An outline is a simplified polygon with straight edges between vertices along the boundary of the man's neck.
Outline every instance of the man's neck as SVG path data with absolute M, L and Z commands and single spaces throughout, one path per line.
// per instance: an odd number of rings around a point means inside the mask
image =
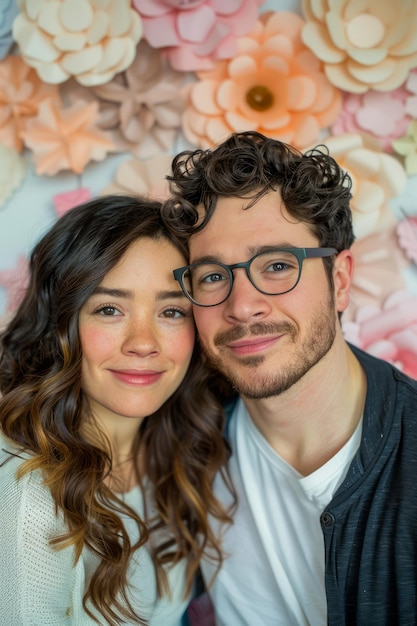
M 255 425 L 269 443 L 282 458 L 303 475 L 309 475 L 323 465 L 341 449 L 353 434 L 363 414 L 366 394 L 366 376 L 360 364 L 345 342 L 341 341 L 335 344 L 326 356 L 293 386 L 278 396 L 260 400 L 243 399 Z

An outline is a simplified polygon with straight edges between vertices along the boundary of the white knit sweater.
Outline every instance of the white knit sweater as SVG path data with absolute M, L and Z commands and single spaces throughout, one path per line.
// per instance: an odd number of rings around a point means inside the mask
M 91 551 L 85 548 L 75 566 L 73 547 L 57 550 L 50 546 L 49 539 L 67 531 L 62 515 L 55 515 L 55 506 L 49 490 L 43 483 L 40 472 L 31 472 L 18 481 L 14 475 L 24 459 L 11 456 L 4 451 L 16 451 L 12 442 L 0 434 L 0 626 L 92 626 L 97 624 L 83 611 L 82 600 L 88 582 L 97 565 L 97 559 Z M 132 585 L 131 593 L 132 603 L 142 617 L 149 619 L 150 626 L 179 626 L 187 601 L 183 601 L 184 587 L 185 563 L 180 563 L 168 572 L 172 598 L 157 599 L 155 574 L 150 554 L 146 548 L 142 548 L 136 554 L 129 571 L 129 579 Z M 126 495 L 125 500 L 139 515 L 143 515 L 143 498 L 140 490 L 136 488 Z M 137 539 L 137 529 L 131 520 L 126 519 L 125 524 L 132 541 Z M 100 624 L 106 625 L 105 619 L 97 614 Z

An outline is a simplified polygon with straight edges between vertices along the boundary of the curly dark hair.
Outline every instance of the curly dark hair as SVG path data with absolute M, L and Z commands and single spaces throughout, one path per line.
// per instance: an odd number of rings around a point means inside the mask
M 30 258 L 30 282 L 21 304 L 0 338 L 0 425 L 3 433 L 31 454 L 19 475 L 40 469 L 59 511 L 63 513 L 68 529 L 65 535 L 51 540 L 58 548 L 73 544 L 77 559 L 86 545 L 101 559 L 82 600 L 88 613 L 87 601 L 91 602 L 111 626 L 125 622 L 144 623 L 129 604 L 127 571 L 133 551 L 146 543 L 154 528 L 167 527 L 172 540 L 154 549 L 153 556 L 161 594 L 164 590 L 164 565 L 187 559 L 187 587 L 189 591 L 201 557 L 208 552 L 220 565 L 222 557 L 219 544 L 209 526 L 208 515 L 229 523 L 231 518 L 213 494 L 212 481 L 216 473 L 225 467 L 230 450 L 223 436 L 224 418 L 216 373 L 210 369 L 196 344 L 188 372 L 174 395 L 154 414 L 143 421 L 134 443 L 134 457 L 144 453 L 146 475 L 153 485 L 157 518 L 150 527 L 109 488 L 105 480 L 112 470 L 111 452 L 99 443 L 93 446 L 80 429 L 89 404 L 81 386 L 82 351 L 79 338 L 78 323 L 80 309 L 134 241 L 143 237 L 171 241 L 187 259 L 185 245 L 168 232 L 161 218 L 159 202 L 121 195 L 100 197 L 71 210 L 58 220 L 35 247 Z M 132 546 L 121 518 L 126 515 L 136 520 L 140 540 Z M 141 483 L 139 468 L 135 468 L 137 479 Z
M 339 251 L 350 248 L 354 240 L 350 203 L 352 182 L 349 176 L 329 154 L 326 146 L 318 146 L 303 154 L 291 146 L 253 131 L 232 134 L 222 143 L 210 149 L 202 150 L 185 150 L 174 157 L 172 164 L 172 175 L 167 176 L 170 186 L 172 197 L 165 202 L 162 211 L 163 217 L 171 231 L 181 237 L 186 237 L 203 229 L 213 214 L 218 198 L 235 196 L 250 199 L 245 208 L 250 208 L 259 198 L 273 190 L 279 190 L 288 213 L 302 222 L 307 223 L 318 239 L 320 246 L 335 248 Z M 324 259 L 328 273 L 332 266 L 333 259 Z M 198 209 L 203 211 L 203 219 L 199 219 Z

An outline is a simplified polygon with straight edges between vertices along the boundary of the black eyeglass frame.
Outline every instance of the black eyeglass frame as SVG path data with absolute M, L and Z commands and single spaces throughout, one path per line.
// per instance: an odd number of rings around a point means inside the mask
M 332 256 L 339 253 L 338 249 L 325 247 L 309 248 L 289 248 L 275 247 L 265 251 L 261 252 L 255 255 L 247 261 L 228 265 L 218 261 L 212 263 L 221 267 L 228 273 L 230 281 L 228 293 L 221 301 L 214 304 L 202 304 L 194 300 L 186 288 L 184 284 L 183 278 L 186 271 L 198 266 L 211 264 L 207 261 L 195 263 L 173 270 L 174 277 L 180 285 L 183 292 L 190 301 L 197 306 L 204 307 L 211 307 L 218 306 L 227 300 L 232 291 L 234 280 L 233 270 L 239 268 L 245 268 L 247 276 L 252 285 L 261 293 L 265 295 L 282 295 L 291 291 L 296 287 L 301 277 L 303 260 L 307 258 L 323 258 Z M 276 294 L 263 291 L 253 282 L 250 272 L 250 266 L 254 260 L 260 256 L 276 252 L 288 252 L 293 254 L 298 260 L 298 274 L 297 279 L 293 287 L 283 292 Z

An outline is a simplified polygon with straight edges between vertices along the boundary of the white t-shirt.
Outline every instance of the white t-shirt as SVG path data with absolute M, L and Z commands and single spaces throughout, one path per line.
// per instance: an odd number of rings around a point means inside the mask
M 7 626 L 94 626 L 98 626 L 82 609 L 82 599 L 88 582 L 98 563 L 97 557 L 85 547 L 75 567 L 73 547 L 57 550 L 49 545 L 49 539 L 66 531 L 62 515 L 55 516 L 55 506 L 49 490 L 43 483 L 40 472 L 34 471 L 17 480 L 15 474 L 23 459 L 7 455 L 4 450 L 14 451 L 13 443 L 0 434 L 0 626 Z M 169 570 L 168 575 L 172 597 L 157 598 L 155 573 L 151 557 L 145 546 L 133 557 L 128 577 L 134 586 L 130 596 L 134 607 L 142 617 L 149 619 L 150 626 L 179 626 L 187 603 L 183 598 L 185 587 L 185 561 L 181 562 Z M 125 495 L 124 500 L 143 517 L 143 499 L 141 490 L 137 487 Z M 138 533 L 137 525 L 132 520 L 124 519 L 127 530 L 132 540 L 136 540 Z M 105 624 L 103 616 L 97 614 L 100 624 Z
M 345 476 L 351 461 L 359 446 L 361 434 L 361 423 L 351 438 L 339 452 L 323 466 L 308 476 L 302 476 L 276 453 L 254 425 L 243 403 L 239 400 L 229 423 L 229 437 L 233 452 L 230 462 L 231 475 L 237 491 L 239 501 L 233 524 L 223 532 L 223 548 L 228 555 L 209 592 L 215 607 L 217 626 L 323 626 L 327 624 L 324 578 L 324 545 L 320 522 L 320 515 Z M 222 480 L 218 476 L 215 486 L 216 495 L 226 504 L 230 502 L 230 496 Z M 216 571 L 213 564 L 206 560 L 202 564 L 203 575 L 207 585 Z M 220 533 L 220 527 L 213 521 L 216 532 Z

